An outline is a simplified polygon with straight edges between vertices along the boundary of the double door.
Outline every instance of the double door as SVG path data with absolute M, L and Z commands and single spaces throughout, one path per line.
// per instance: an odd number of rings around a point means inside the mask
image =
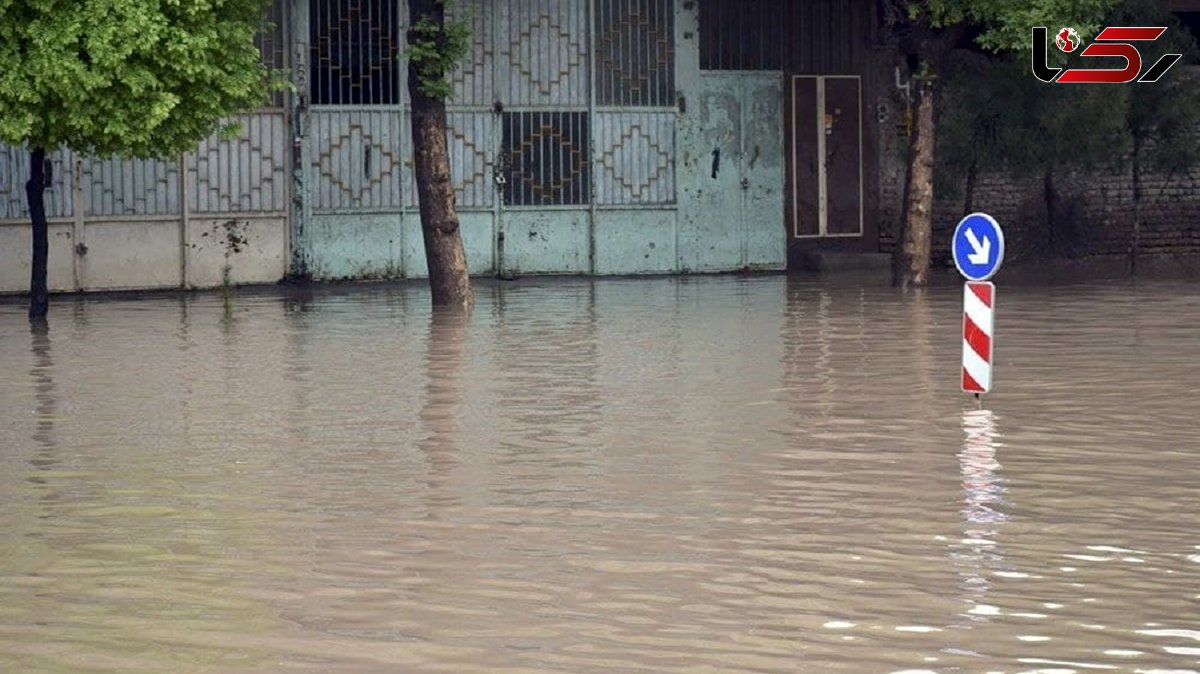
M 789 78 L 788 87 L 790 123 L 788 218 L 793 239 L 862 238 L 864 225 L 862 83 L 859 76 L 826 76 L 796 75 Z

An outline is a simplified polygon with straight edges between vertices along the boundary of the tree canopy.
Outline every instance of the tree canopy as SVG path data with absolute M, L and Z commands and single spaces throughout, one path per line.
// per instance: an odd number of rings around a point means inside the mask
M 963 59 L 948 75 L 946 85 L 954 105 L 945 107 L 941 120 L 939 167 L 946 178 L 961 174 L 976 158 L 986 158 L 990 168 L 1024 172 L 1048 167 L 1093 169 L 1124 162 L 1137 142 L 1147 167 L 1168 172 L 1181 171 L 1200 160 L 1200 136 L 1195 131 L 1200 118 L 1200 88 L 1185 69 L 1177 65 L 1157 82 L 1127 85 L 1047 85 L 1030 76 L 1028 60 L 1023 56 L 1002 55 L 988 59 Z M 1105 18 L 1107 24 L 1168 26 L 1166 34 L 1156 43 L 1139 45 L 1145 69 L 1165 53 L 1182 54 L 1181 65 L 1197 61 L 1197 47 L 1190 33 L 1156 0 L 1131 0 Z M 1095 59 L 1080 59 L 1077 54 L 1068 62 L 1070 67 L 1094 67 Z
M 0 138 L 2 142 L 50 150 L 62 146 L 94 155 L 165 156 L 185 151 L 216 130 L 227 115 L 265 103 L 270 77 L 253 39 L 261 26 L 264 0 L 0 0 Z
M 971 23 L 981 29 L 976 42 L 983 48 L 994 51 L 1019 51 L 1028 49 L 1032 26 L 1073 26 L 1084 39 L 1096 34 L 1106 16 L 1123 0 L 920 0 L 906 2 L 910 19 L 926 18 L 934 28 L 941 28 L 954 24 Z

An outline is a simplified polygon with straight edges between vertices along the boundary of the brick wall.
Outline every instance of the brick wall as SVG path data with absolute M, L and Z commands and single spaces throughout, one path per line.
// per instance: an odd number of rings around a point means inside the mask
M 1018 176 L 1002 173 L 982 173 L 977 177 L 973 209 L 990 213 L 1004 226 L 1008 260 L 1036 259 L 1056 256 L 1073 257 L 1128 254 L 1133 232 L 1133 185 L 1131 171 L 1078 172 L 1054 176 L 1059 196 L 1053 228 L 1048 221 L 1042 175 Z M 1146 255 L 1163 254 L 1200 253 L 1200 165 L 1183 175 L 1144 175 L 1140 250 Z M 880 107 L 888 122 L 883 125 L 880 160 L 881 251 L 892 252 L 901 216 L 905 170 L 902 102 L 893 95 L 885 95 Z M 952 230 L 963 215 L 962 184 L 951 190 L 939 184 L 935 193 L 934 264 L 949 264 L 949 246 Z

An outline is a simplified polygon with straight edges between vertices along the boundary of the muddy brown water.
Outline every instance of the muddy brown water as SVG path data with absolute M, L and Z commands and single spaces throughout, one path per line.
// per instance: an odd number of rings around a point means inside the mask
M 228 306 L 216 295 L 57 301 L 47 330 L 32 331 L 17 303 L 0 308 L 0 672 L 1005 672 L 1200 672 L 1200 285 L 1167 283 L 998 288 L 996 393 L 978 405 L 957 390 L 961 289 L 948 287 L 907 294 L 868 285 L 828 284 L 771 277 L 550 282 L 484 286 L 470 318 L 431 317 L 422 287 L 372 287 L 300 297 L 241 292 Z

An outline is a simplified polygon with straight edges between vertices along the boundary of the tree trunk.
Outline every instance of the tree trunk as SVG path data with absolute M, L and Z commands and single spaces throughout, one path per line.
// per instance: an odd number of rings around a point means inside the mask
M 44 203 L 44 193 L 46 186 L 45 164 L 46 158 L 44 149 L 34 148 L 30 153 L 30 177 L 26 185 L 26 190 L 32 228 L 32 255 L 29 315 L 30 319 L 42 319 L 48 314 L 48 227 Z
M 444 99 L 431 97 L 421 89 L 423 75 L 416 60 L 412 59 L 409 66 L 408 83 L 412 104 L 412 128 L 415 176 L 432 298 L 434 306 L 456 305 L 469 306 L 472 300 L 471 284 L 455 204 L 447 146 L 447 117 Z M 423 17 L 440 27 L 445 27 L 445 6 L 441 0 L 409 0 L 410 25 L 416 26 Z
M 933 178 L 934 156 L 934 86 L 931 78 L 923 78 L 918 89 L 917 98 L 916 127 L 911 139 L 905 193 L 903 220 L 903 237 L 898 248 L 900 259 L 895 266 L 895 284 L 905 288 L 909 285 L 921 286 L 927 284 L 930 268 L 934 190 Z
M 1142 223 L 1142 199 L 1141 142 L 1139 137 L 1135 134 L 1133 141 L 1132 158 L 1133 206 L 1133 228 L 1129 251 L 1129 270 L 1131 275 L 1136 274 L 1138 257 L 1140 250 L 1140 242 Z

